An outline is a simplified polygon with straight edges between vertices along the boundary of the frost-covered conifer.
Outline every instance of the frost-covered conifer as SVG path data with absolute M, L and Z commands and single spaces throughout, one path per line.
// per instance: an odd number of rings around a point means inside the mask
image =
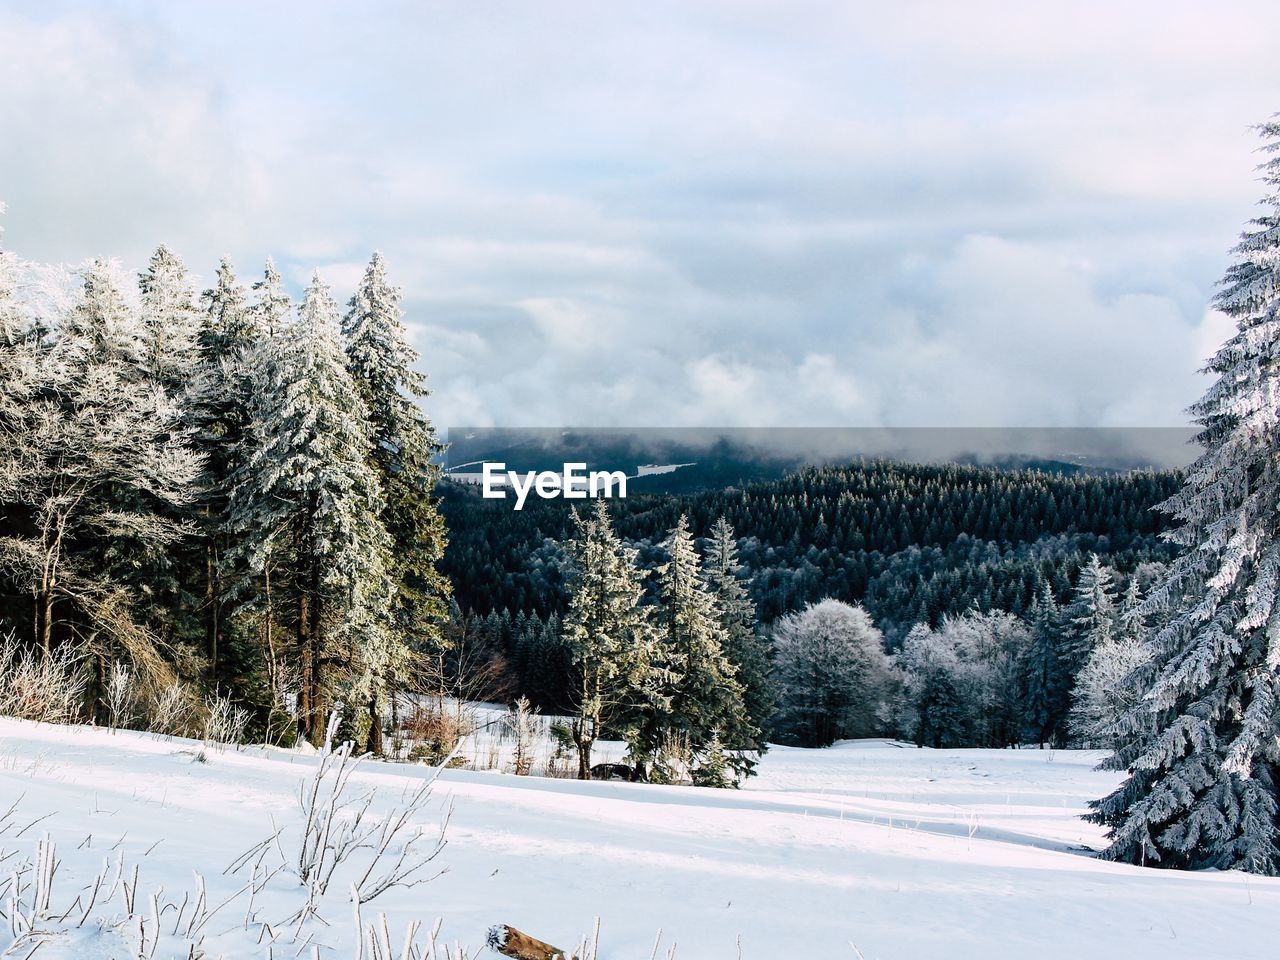
M 1064 614 L 1070 626 L 1067 641 L 1063 647 L 1063 667 L 1069 677 L 1074 677 L 1083 666 L 1091 650 L 1098 645 L 1111 639 L 1115 634 L 1117 626 L 1117 608 L 1114 579 L 1111 570 L 1104 565 L 1096 553 L 1091 553 L 1080 572 L 1072 602 Z
M 753 731 L 743 703 L 743 689 L 725 652 L 726 633 L 719 619 L 716 598 L 705 581 L 687 518 L 682 515 L 663 544 L 669 559 L 657 569 L 658 606 L 655 621 L 658 656 L 664 674 L 663 696 L 657 699 L 633 727 L 630 738 L 633 755 L 640 764 L 658 753 L 664 741 L 673 736 L 683 739 L 697 756 L 720 730 L 731 731 L 732 746 L 740 750 L 749 748 Z
M 743 689 L 743 704 L 748 726 L 726 735 L 732 743 L 748 743 L 755 749 L 765 749 L 763 731 L 777 706 L 770 676 L 771 666 L 767 641 L 757 630 L 756 608 L 741 577 L 741 566 L 737 558 L 737 540 L 733 529 L 723 516 L 712 526 L 703 569 L 707 584 L 716 601 L 718 618 L 724 633 L 724 652 L 735 669 L 737 678 Z
M 1280 612 L 1276 602 L 1280 573 L 1280 366 L 1280 119 L 1261 125 L 1268 160 L 1261 167 L 1268 192 L 1264 211 L 1243 234 L 1215 305 L 1236 321 L 1236 332 L 1208 362 L 1206 370 L 1218 378 L 1191 411 L 1201 427 L 1202 454 L 1189 469 L 1184 488 L 1162 506 L 1182 523 L 1170 536 L 1186 550 L 1152 588 L 1140 610 L 1163 620 L 1149 638 L 1156 668 L 1143 702 L 1157 732 L 1143 741 L 1130 762 L 1129 777 L 1116 792 L 1095 804 L 1096 817 L 1112 827 L 1107 857 L 1131 862 L 1197 868 L 1236 868 L 1264 874 L 1280 873 L 1280 838 L 1277 821 L 1277 778 L 1280 756 Z
M 110 369 L 122 381 L 135 381 L 140 377 L 144 361 L 139 324 L 123 292 L 121 271 L 116 263 L 99 258 L 85 268 L 81 293 L 69 314 L 59 325 L 56 352 L 60 369 L 65 377 L 93 369 Z
M 247 353 L 259 342 L 261 334 L 255 313 L 247 303 L 245 289 L 237 280 L 233 266 L 228 258 L 223 257 L 217 269 L 214 286 L 204 291 L 201 297 L 202 312 L 198 338 L 199 354 L 206 365 L 213 365 L 238 353 Z
M 196 340 L 200 325 L 200 315 L 196 307 L 193 284 L 181 259 L 162 244 L 153 254 L 146 270 L 139 275 L 140 311 L 143 363 L 146 376 L 172 396 L 177 396 L 187 387 L 190 376 L 197 363 Z
M 448 584 L 437 568 L 446 544 L 445 526 L 432 492 L 441 470 L 431 459 L 441 449 L 434 428 L 417 401 L 428 396 L 424 376 L 412 367 L 418 356 L 409 344 L 401 318 L 400 291 L 389 283 L 381 254 L 374 254 L 350 302 L 343 323 L 347 366 L 367 409 L 371 429 L 368 456 L 378 475 L 384 498 L 382 520 L 394 544 L 392 555 L 397 588 L 394 608 L 397 633 L 418 650 L 433 647 L 440 641 L 439 623 L 445 615 Z
M 137 591 L 130 587 L 139 567 L 165 555 L 189 532 L 179 518 L 189 502 L 199 462 L 185 443 L 176 408 L 158 387 L 140 378 L 137 325 L 112 265 L 98 260 L 86 269 L 79 298 L 48 339 L 25 340 L 21 367 L 31 379 L 6 379 L 4 394 L 22 385 L 23 428 L 16 451 L 20 468 L 8 474 L 0 499 L 21 503 L 28 520 L 0 536 L 0 562 L 9 580 L 33 599 L 35 642 L 48 649 L 72 637 L 86 641 L 102 676 L 108 654 L 129 656 L 144 682 L 157 682 L 171 675 L 151 633 L 137 616 Z
M 569 605 L 563 624 L 563 638 L 571 658 L 574 677 L 570 695 L 573 711 L 571 729 L 579 760 L 578 778 L 590 779 L 591 749 L 606 727 L 638 701 L 651 703 L 653 642 L 648 609 L 642 606 L 644 572 L 637 568 L 634 551 L 624 546 L 615 534 L 605 501 L 598 501 L 591 517 L 577 517 L 577 536 L 568 546 L 574 564 Z
M 211 676 L 217 677 L 228 610 L 228 578 L 223 568 L 231 556 L 227 513 L 231 480 L 246 454 L 246 436 L 254 393 L 257 329 L 246 303 L 245 289 L 237 281 L 231 263 L 224 257 L 218 268 L 214 285 L 201 296 L 203 310 L 197 340 L 197 362 L 184 398 L 187 422 L 192 428 L 194 446 L 205 456 L 200 485 L 200 520 L 204 535 L 201 550 L 205 649 Z
M 1067 693 L 1067 679 L 1063 673 L 1060 654 L 1062 635 L 1061 615 L 1049 584 L 1042 579 L 1029 617 L 1031 639 L 1022 657 L 1022 670 L 1024 697 L 1024 712 L 1029 738 L 1040 745 L 1058 739 Z
M 899 723 L 902 732 L 920 746 L 942 747 L 963 743 L 966 711 L 960 701 L 957 679 L 959 664 L 957 653 L 947 639 L 929 628 L 928 624 L 921 623 L 914 626 L 905 639 L 901 650 L 893 659 L 903 678 L 904 695 L 903 714 Z
M 298 703 L 299 733 L 318 744 L 324 736 L 325 714 L 333 696 L 378 683 L 397 656 L 385 634 L 391 589 L 386 562 L 389 540 L 380 520 L 381 494 L 376 475 L 367 462 L 369 439 L 367 411 L 346 368 L 337 307 L 317 274 L 306 292 L 295 321 L 279 338 L 264 371 L 263 389 L 255 405 L 250 454 L 235 479 L 230 508 L 231 522 L 252 569 L 262 570 L 283 550 L 291 556 L 290 591 L 301 681 Z
M 273 339 L 282 333 L 290 321 L 292 309 L 292 300 L 285 291 L 281 277 L 272 258 L 268 257 L 266 261 L 263 278 L 253 284 L 254 301 L 251 310 L 252 321 L 259 327 L 260 335 L 269 339 Z

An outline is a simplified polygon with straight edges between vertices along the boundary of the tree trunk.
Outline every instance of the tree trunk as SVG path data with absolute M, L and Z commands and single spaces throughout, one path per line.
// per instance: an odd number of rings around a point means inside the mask
M 321 630 L 322 608 L 318 590 L 318 573 L 312 578 L 317 587 L 312 602 L 311 621 L 309 627 L 309 652 L 310 668 L 309 679 L 311 708 L 310 719 L 310 739 L 313 744 L 319 746 L 323 745 L 326 728 L 325 705 L 323 701 L 322 665 L 322 634 Z
M 310 632 L 310 599 L 304 590 L 299 596 L 299 607 L 297 629 L 297 644 L 299 649 L 301 673 L 297 697 L 297 736 L 301 739 L 309 737 L 310 729 L 310 719 L 313 706 L 311 697 L 310 680 L 311 673 L 309 636 Z
M 583 780 L 591 780 L 590 762 L 593 740 L 587 736 L 586 720 L 581 718 L 574 722 L 572 730 L 574 742 L 577 749 L 579 762 L 578 779 Z
M 370 724 L 367 742 L 367 751 L 376 756 L 381 756 L 383 752 L 383 742 L 381 718 L 378 703 L 379 698 L 376 693 L 370 695 L 368 707 Z
M 209 663 L 209 674 L 211 681 L 217 677 L 217 670 L 219 650 L 218 593 L 215 568 L 214 549 L 211 543 L 206 548 L 206 587 L 205 591 L 206 609 L 206 650 Z
M 43 590 L 37 600 L 37 639 L 44 653 L 47 654 L 51 651 L 52 643 L 53 610 L 55 601 L 53 590 Z

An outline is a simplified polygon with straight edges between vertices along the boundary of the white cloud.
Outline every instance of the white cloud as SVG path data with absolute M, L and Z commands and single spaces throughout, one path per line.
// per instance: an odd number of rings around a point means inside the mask
M 317 266 L 343 301 L 372 249 L 384 250 L 435 391 L 429 409 L 440 422 L 480 424 L 1175 424 L 1204 385 L 1193 372 L 1230 327 L 1205 307 L 1240 223 L 1253 213 L 1255 142 L 1246 126 L 1274 109 L 1270 39 L 1280 27 L 1280 7 L 1253 1 L 1218 9 L 1179 3 L 1007 5 L 769 3 L 746 0 L 626 8 L 550 1 L 537 8 L 381 4 L 328 6 L 139 3 L 123 13 L 88 4 L 18 7 L 0 15 L 0 197 L 9 202 L 4 242 L 31 259 L 73 261 L 106 252 L 137 268 L 157 242 L 171 243 L 206 278 L 225 252 L 250 279 L 270 252 L 297 285 Z

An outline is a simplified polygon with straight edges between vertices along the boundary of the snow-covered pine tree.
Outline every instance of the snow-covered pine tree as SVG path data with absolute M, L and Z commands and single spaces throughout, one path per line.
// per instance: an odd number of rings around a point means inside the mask
M 36 322 L 18 303 L 19 265 L 16 256 L 0 248 L 0 515 L 5 533 L 0 534 L 0 575 L 21 584 L 20 590 L 31 591 L 31 558 L 27 555 L 37 513 L 30 499 L 32 475 L 44 468 L 44 434 L 57 426 L 57 407 L 52 402 L 48 363 L 44 363 L 48 344 L 35 332 Z M 36 640 L 40 639 L 40 626 L 35 622 Z
M 767 641 L 757 630 L 756 608 L 741 578 L 742 567 L 737 558 L 738 544 L 732 527 L 722 515 L 712 527 L 707 543 L 703 570 L 707 585 L 716 602 L 717 617 L 723 632 L 723 649 L 741 686 L 746 724 L 741 729 L 721 731 L 723 739 L 727 739 L 730 749 L 764 751 L 766 744 L 763 732 L 777 705 L 770 677 L 771 666 Z
M 292 301 L 284 289 L 282 279 L 272 258 L 268 256 L 265 265 L 263 278 L 252 285 L 254 299 L 251 309 L 251 318 L 259 329 L 259 335 L 269 340 L 273 339 L 280 335 L 289 324 L 292 313 Z
M 1183 489 L 1161 507 L 1182 522 L 1169 536 L 1186 550 L 1151 589 L 1140 611 L 1165 619 L 1149 638 L 1156 670 L 1144 702 L 1158 733 L 1143 740 L 1129 767 L 1129 776 L 1117 791 L 1094 804 L 1096 818 L 1111 827 L 1106 857 L 1130 862 L 1192 868 L 1239 869 L 1272 876 L 1280 872 L 1277 778 L 1280 765 L 1280 608 L 1276 604 L 1280 570 L 1280 467 L 1280 159 L 1280 117 L 1260 126 L 1268 159 L 1262 164 L 1266 210 L 1245 229 L 1214 305 L 1236 321 L 1236 332 L 1209 361 L 1205 370 L 1218 378 L 1191 411 L 1201 430 L 1196 440 L 1205 450 L 1190 468 Z
M 578 754 L 578 778 L 590 779 L 591 749 L 606 727 L 639 699 L 649 703 L 653 683 L 652 666 L 653 641 L 648 609 L 642 605 L 644 572 L 636 566 L 635 551 L 625 547 L 614 532 L 605 500 L 600 499 L 590 517 L 576 516 L 577 536 L 567 546 L 574 565 L 568 609 L 563 622 L 563 637 L 573 665 L 571 734 Z
M 29 331 L 31 324 L 19 308 L 17 301 L 18 267 L 16 255 L 0 247 L 0 345 L 12 345 L 25 338 Z M 0 205 L 1 213 L 4 205 Z
M 367 409 L 371 427 L 370 461 L 376 470 L 383 493 L 382 520 L 393 542 L 393 570 L 397 586 L 394 608 L 397 635 L 419 651 L 440 645 L 440 625 L 447 612 L 448 582 L 437 568 L 446 544 L 445 525 L 432 492 L 441 472 L 431 458 L 442 449 L 433 426 L 417 402 L 428 395 L 424 376 L 412 367 L 418 356 L 409 343 L 401 318 L 400 291 L 389 283 L 382 255 L 375 252 L 350 302 L 342 324 L 348 368 Z
M 1021 660 L 1024 697 L 1024 713 L 1029 738 L 1042 746 L 1059 738 L 1068 684 L 1062 670 L 1060 651 L 1062 640 L 1061 615 L 1049 583 L 1042 579 L 1039 584 L 1029 618 L 1032 639 Z
M 160 386 L 170 396 L 178 396 L 186 389 L 191 374 L 197 363 L 196 340 L 200 325 L 200 314 L 196 307 L 194 287 L 182 260 L 167 247 L 161 244 L 154 252 L 146 269 L 139 276 L 141 332 L 144 370 L 150 381 Z
M 693 785 L 716 788 L 734 788 L 738 786 L 740 776 L 732 766 L 718 731 L 713 731 L 712 737 L 697 759 L 696 765 L 691 772 Z
M 110 369 L 113 375 L 128 383 L 140 378 L 144 361 L 139 325 L 122 291 L 120 270 L 116 263 L 99 258 L 85 268 L 81 293 L 69 315 L 61 321 L 57 333 L 59 367 L 66 376 L 84 376 L 91 370 Z
M 258 328 L 247 305 L 245 288 L 238 283 L 231 262 L 224 257 L 218 267 L 214 286 L 201 295 L 203 311 L 197 341 L 197 363 L 184 399 L 187 421 L 193 432 L 193 443 L 205 458 L 200 484 L 200 520 L 204 536 L 201 542 L 205 652 L 211 677 L 217 679 L 230 598 L 223 569 L 230 555 L 227 511 L 231 480 L 246 453 L 245 434 L 251 417 Z
M 217 267 L 214 286 L 204 291 L 201 297 L 202 311 L 197 339 L 201 361 L 208 365 L 251 351 L 261 339 L 262 333 L 255 310 L 248 305 L 246 291 L 237 278 L 231 261 L 224 256 Z
M 1072 602 L 1064 614 L 1069 626 L 1067 641 L 1063 646 L 1063 668 L 1068 678 L 1073 678 L 1083 666 L 1091 650 L 1114 636 L 1117 628 L 1117 609 L 1114 578 L 1110 569 L 1103 564 L 1096 552 L 1091 554 L 1080 571 Z
M 327 708 L 335 694 L 362 696 L 393 666 L 396 656 L 386 632 L 391 583 L 386 560 L 390 542 L 380 520 L 381 494 L 375 473 L 368 464 L 369 431 L 367 413 L 346 366 L 336 305 L 317 273 L 306 292 L 295 321 L 280 334 L 265 367 L 261 393 L 255 405 L 248 458 L 234 478 L 229 517 L 251 569 L 261 571 L 286 553 L 288 571 L 277 591 L 290 598 L 299 670 L 298 733 L 317 745 L 323 740 Z
M 664 694 L 647 704 L 638 723 L 633 724 L 629 738 L 633 759 L 641 766 L 658 753 L 664 741 L 673 736 L 686 741 L 694 756 L 700 756 L 719 730 L 733 731 L 734 739 L 750 740 L 753 731 L 743 703 L 743 689 L 725 652 L 725 632 L 719 620 L 716 599 L 703 578 L 700 561 L 686 516 L 682 514 L 663 545 L 669 560 L 657 568 L 657 612 L 656 619 L 658 659 L 665 672 Z

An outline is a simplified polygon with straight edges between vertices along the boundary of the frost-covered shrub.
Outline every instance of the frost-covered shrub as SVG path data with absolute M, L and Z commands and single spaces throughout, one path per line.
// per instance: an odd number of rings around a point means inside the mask
M 191 695 L 184 684 L 175 679 L 170 683 L 159 687 L 153 691 L 145 707 L 146 717 L 146 728 L 152 733 L 169 736 L 182 735 L 187 732 L 190 723 L 191 703 Z
M 107 714 L 108 724 L 112 730 L 129 727 L 132 719 L 134 699 L 133 678 L 130 669 L 123 663 L 113 662 L 107 680 L 103 698 Z
M 81 717 L 86 685 L 86 677 L 78 650 L 69 646 L 60 646 L 49 652 L 23 643 L 12 633 L 0 636 L 0 715 L 51 723 L 73 723 Z
M 203 737 L 206 747 L 211 744 L 222 747 L 228 744 L 234 745 L 242 743 L 250 717 L 248 711 L 231 703 L 228 697 L 212 696 L 205 699 L 206 714 L 203 726 Z
M 528 776 L 531 772 L 534 760 L 534 750 L 539 730 L 537 713 L 527 698 L 522 696 L 518 700 L 505 719 L 507 729 L 514 741 L 513 772 L 518 776 Z

